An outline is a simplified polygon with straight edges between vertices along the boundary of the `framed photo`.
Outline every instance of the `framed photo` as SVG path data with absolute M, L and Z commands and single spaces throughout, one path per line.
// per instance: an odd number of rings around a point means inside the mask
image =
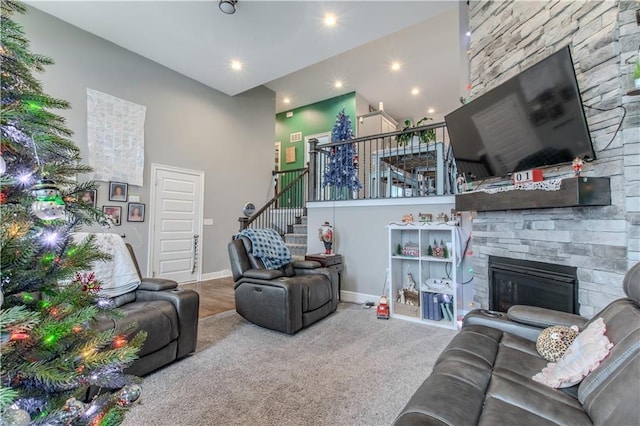
M 126 202 L 128 194 L 128 184 L 119 182 L 109 182 L 109 201 L 119 201 Z
M 92 206 L 94 208 L 96 207 L 97 197 L 97 190 L 93 189 L 95 190 L 89 190 L 83 191 L 80 195 L 79 199 L 80 203 L 81 203 Z
M 127 222 L 144 222 L 145 210 L 145 204 L 139 203 L 128 203 L 128 213 Z
M 103 206 L 102 209 L 103 213 L 109 217 L 110 217 L 113 222 L 114 225 L 119 226 L 121 225 L 121 221 L 122 207 L 118 206 Z

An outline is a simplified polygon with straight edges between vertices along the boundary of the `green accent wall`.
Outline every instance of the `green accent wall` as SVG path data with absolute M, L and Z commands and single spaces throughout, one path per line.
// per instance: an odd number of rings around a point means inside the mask
M 340 110 L 344 108 L 351 121 L 354 134 L 356 133 L 356 92 L 350 93 L 291 110 L 293 117 L 287 119 L 286 112 L 276 114 L 275 135 L 275 141 L 281 141 L 281 170 L 290 170 L 305 167 L 304 161 L 305 137 L 321 133 L 332 131 L 337 116 Z M 292 163 L 286 163 L 286 149 L 294 145 L 296 149 L 296 161 Z M 302 135 L 300 142 L 290 143 L 290 134 L 301 131 Z

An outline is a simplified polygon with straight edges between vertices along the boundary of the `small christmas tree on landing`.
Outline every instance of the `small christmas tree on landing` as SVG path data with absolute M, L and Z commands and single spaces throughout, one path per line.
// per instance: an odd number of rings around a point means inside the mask
M 69 138 L 71 134 L 62 117 L 48 110 L 52 108 L 68 108 L 67 102 L 49 97 L 31 73 L 53 62 L 48 58 L 31 53 L 22 29 L 12 19 L 13 12 L 25 13 L 24 5 L 10 0 L 1 2 L 1 38 L 0 55 L 2 59 L 1 88 L 2 113 L 0 119 L 1 134 L 0 179 L 0 270 L 2 275 L 0 301 L 0 353 L 1 357 L 0 424 L 116 424 L 121 422 L 127 404 L 139 396 L 139 387 L 127 385 L 140 380 L 122 374 L 122 370 L 133 361 L 145 337 L 144 333 L 133 334 L 131 329 L 97 332 L 90 324 L 99 315 L 117 315 L 110 300 L 98 297 L 99 284 L 91 274 L 77 274 L 78 270 L 87 270 L 94 261 L 104 260 L 106 256 L 97 250 L 91 238 L 76 244 L 71 235 L 80 225 L 106 221 L 101 212 L 77 200 L 78 194 L 95 187 L 93 182 L 75 184 L 76 174 L 91 171 L 80 163 L 79 150 Z M 115 394 L 104 394 L 87 403 L 82 401 L 91 386 L 123 389 Z
M 322 184 L 323 187 L 332 186 L 338 189 L 348 189 L 354 191 L 361 189 L 362 187 L 358 177 L 358 156 L 355 147 L 353 143 L 347 143 L 332 148 L 332 149 L 325 167 Z M 350 140 L 354 138 L 350 119 L 343 108 L 337 116 L 335 124 L 332 131 L 332 143 Z

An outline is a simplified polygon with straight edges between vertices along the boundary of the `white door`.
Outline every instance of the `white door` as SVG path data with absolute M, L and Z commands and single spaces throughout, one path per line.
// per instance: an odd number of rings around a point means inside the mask
M 152 164 L 152 181 L 154 185 L 151 192 L 151 205 L 150 218 L 152 226 L 150 242 L 151 246 L 150 252 L 151 256 L 149 264 L 152 269 L 149 276 L 176 280 L 180 283 L 199 280 L 201 276 L 201 266 L 200 257 L 201 249 L 203 190 L 204 172 L 187 170 Z

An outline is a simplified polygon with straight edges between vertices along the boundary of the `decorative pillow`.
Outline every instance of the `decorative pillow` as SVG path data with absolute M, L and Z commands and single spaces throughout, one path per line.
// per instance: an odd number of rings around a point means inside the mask
M 603 360 L 608 354 L 613 345 L 605 335 L 606 328 L 602 317 L 589 324 L 589 326 L 577 336 L 562 358 L 556 363 L 551 362 L 539 373 L 533 376 L 533 380 L 544 384 L 554 388 L 561 388 L 573 386 L 578 383 L 599 365 L 601 360 Z
M 555 362 L 559 360 L 564 354 L 571 344 L 579 334 L 579 330 L 577 326 L 573 326 L 569 327 L 565 326 L 552 326 L 543 330 L 538 336 L 536 344 L 536 348 L 539 354 L 548 361 Z

